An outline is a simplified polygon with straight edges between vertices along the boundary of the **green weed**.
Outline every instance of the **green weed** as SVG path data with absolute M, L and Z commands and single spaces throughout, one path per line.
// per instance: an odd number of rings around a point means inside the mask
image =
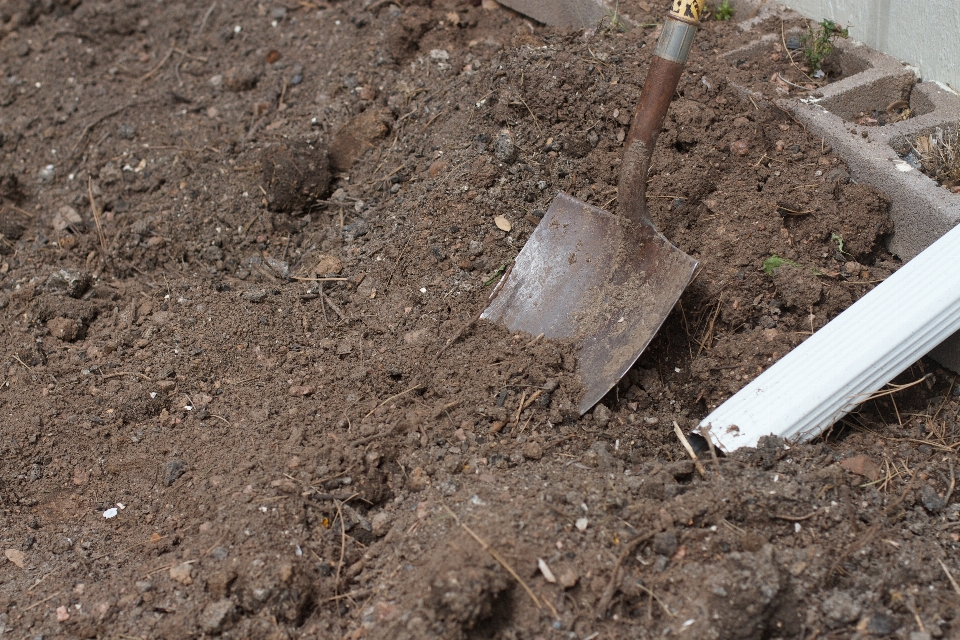
M 731 5 L 729 0 L 725 0 L 718 6 L 717 6 L 715 14 L 716 20 L 723 21 L 731 20 L 735 13 L 734 9 Z
M 819 28 L 815 30 L 808 26 L 808 33 L 801 37 L 803 58 L 813 74 L 821 70 L 823 62 L 835 49 L 834 42 L 839 38 L 847 38 L 850 31 L 831 20 L 826 19 L 818 23 Z

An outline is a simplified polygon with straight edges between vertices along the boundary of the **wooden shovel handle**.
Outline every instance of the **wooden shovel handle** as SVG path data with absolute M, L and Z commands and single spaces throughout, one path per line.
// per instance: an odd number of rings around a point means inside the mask
M 648 216 L 645 196 L 647 175 L 653 150 L 684 67 L 703 7 L 705 0 L 675 0 L 665 23 L 636 108 L 625 144 L 618 191 L 618 199 L 622 213 L 634 223 L 652 226 Z

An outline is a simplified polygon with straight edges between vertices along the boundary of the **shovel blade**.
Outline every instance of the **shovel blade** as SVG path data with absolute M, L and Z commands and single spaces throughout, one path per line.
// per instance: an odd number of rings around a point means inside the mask
M 634 364 L 655 335 L 693 276 L 698 262 L 675 247 L 651 225 L 631 226 L 623 219 L 560 192 L 518 256 L 512 268 L 499 282 L 481 318 L 506 325 L 508 329 L 572 342 L 577 350 L 577 369 L 585 391 L 577 406 L 581 416 L 603 397 Z

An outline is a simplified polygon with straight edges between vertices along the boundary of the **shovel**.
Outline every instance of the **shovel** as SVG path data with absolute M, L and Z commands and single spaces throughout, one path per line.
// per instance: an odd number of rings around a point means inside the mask
M 661 34 L 625 144 L 618 189 L 619 217 L 560 192 L 510 268 L 499 281 L 481 318 L 506 325 L 508 329 L 572 342 L 577 351 L 577 369 L 585 391 L 577 404 L 581 416 L 597 403 L 630 369 L 653 338 L 693 276 L 698 263 L 669 242 L 649 220 L 645 197 L 647 174 L 654 146 L 681 74 L 701 15 L 705 0 L 674 0 Z

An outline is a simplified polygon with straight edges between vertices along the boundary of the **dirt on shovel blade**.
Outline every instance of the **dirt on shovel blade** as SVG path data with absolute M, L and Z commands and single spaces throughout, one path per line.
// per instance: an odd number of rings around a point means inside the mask
M 928 381 L 866 404 L 822 440 L 799 447 L 771 439 L 695 470 L 673 432 L 673 421 L 686 429 L 900 266 L 882 242 L 891 229 L 882 192 L 849 182 L 844 161 L 767 100 L 807 82 L 782 51 L 720 57 L 761 37 L 774 44 L 806 21 L 779 11 L 750 28 L 711 20 L 702 27 L 655 151 L 647 191 L 656 228 L 704 266 L 637 363 L 588 415 L 579 417 L 575 355 L 569 346 L 474 319 L 558 192 L 611 211 L 625 131 L 655 44 L 662 7 L 629 0 L 618 5 L 638 28 L 585 33 L 542 28 L 490 3 L 210 2 L 0 2 L 0 235 L 0 637 L 55 638 L 651 638 L 678 633 L 690 638 L 952 637 L 957 627 L 960 529 L 955 485 L 958 401 L 952 374 L 923 359 L 895 382 Z

